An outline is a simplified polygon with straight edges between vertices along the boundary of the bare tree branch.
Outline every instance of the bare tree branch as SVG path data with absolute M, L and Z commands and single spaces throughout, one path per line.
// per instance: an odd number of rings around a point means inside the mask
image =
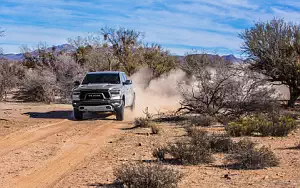
M 261 77 L 252 72 L 244 65 L 235 65 L 226 63 L 220 57 L 216 60 L 212 60 L 206 57 L 206 55 L 194 55 L 195 57 L 185 59 L 185 68 L 190 71 L 193 81 L 192 83 L 184 84 L 180 86 L 182 93 L 183 99 L 180 104 L 181 106 L 180 110 L 212 116 L 234 118 L 241 116 L 241 115 L 258 111 L 268 111 L 270 106 L 276 98 L 272 96 L 275 92 Z

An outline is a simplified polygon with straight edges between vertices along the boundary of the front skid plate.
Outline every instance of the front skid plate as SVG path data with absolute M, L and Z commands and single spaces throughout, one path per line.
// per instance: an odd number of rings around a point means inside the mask
M 111 112 L 115 111 L 113 107 L 109 105 L 102 105 L 100 106 L 79 106 L 78 109 L 79 111 L 88 112 Z

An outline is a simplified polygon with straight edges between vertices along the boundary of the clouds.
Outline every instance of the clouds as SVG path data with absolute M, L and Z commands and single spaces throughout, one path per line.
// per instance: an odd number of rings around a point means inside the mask
M 146 42 L 156 42 L 161 44 L 166 48 L 170 49 L 171 53 L 183 54 L 191 49 L 196 49 L 207 50 L 208 52 L 219 51 L 223 53 L 230 53 L 239 54 L 241 42 L 237 35 L 244 29 L 252 26 L 254 21 L 263 21 L 272 19 L 274 17 L 285 18 L 286 20 L 296 22 L 300 20 L 300 5 L 298 1 L 288 0 L 283 2 L 279 0 L 272 1 L 252 0 L 221 0 L 217 1 L 207 0 L 147 0 L 143 1 L 135 0 L 103 0 L 99 1 L 59 0 L 46 1 L 40 0 L 2 0 L 0 7 L 0 24 L 6 31 L 6 37 L 0 40 L 0 44 L 4 49 L 5 52 L 18 52 L 19 44 L 33 44 L 40 41 L 44 41 L 51 45 L 65 43 L 67 38 L 92 32 L 99 31 L 102 26 L 111 26 L 116 27 L 121 26 L 136 29 L 146 33 Z

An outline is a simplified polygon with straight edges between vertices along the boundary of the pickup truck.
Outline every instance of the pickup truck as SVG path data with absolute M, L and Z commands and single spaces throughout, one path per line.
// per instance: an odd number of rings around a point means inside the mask
M 105 71 L 103 72 L 90 72 L 86 74 L 82 82 L 76 81 L 74 83 L 74 88 L 72 92 L 72 103 L 74 115 L 75 120 L 82 120 L 84 112 L 111 112 L 115 114 L 118 121 L 124 121 L 124 108 L 129 106 L 132 110 L 135 105 L 135 90 L 134 92 L 132 81 L 127 79 L 127 75 L 123 72 L 115 71 Z

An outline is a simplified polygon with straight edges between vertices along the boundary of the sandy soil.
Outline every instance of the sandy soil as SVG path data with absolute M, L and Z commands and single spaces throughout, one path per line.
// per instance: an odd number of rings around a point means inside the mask
M 180 125 L 170 124 L 160 124 L 162 131 L 159 135 L 150 135 L 150 129 L 131 129 L 133 117 L 129 117 L 123 122 L 114 121 L 114 116 L 104 115 L 90 115 L 85 121 L 73 121 L 72 117 L 71 106 L 67 105 L 48 105 L 40 104 L 0 103 L 0 187 L 54 187 L 58 188 L 73 187 L 112 187 L 114 179 L 113 169 L 125 162 L 142 161 L 153 161 L 152 150 L 157 147 L 185 136 L 184 128 Z M 262 138 L 256 137 L 250 138 L 260 144 L 270 146 L 280 159 L 280 166 L 261 170 L 238 170 L 226 169 L 220 166 L 223 162 L 223 155 L 216 155 L 214 164 L 193 166 L 188 166 L 165 164 L 179 170 L 184 173 L 184 178 L 179 187 L 296 187 L 300 187 L 300 150 L 294 149 L 296 142 L 300 141 L 300 132 L 299 130 L 283 138 L 274 138 L 268 137 Z M 222 128 L 210 128 L 209 131 L 222 131 Z M 229 173 L 230 179 L 225 179 L 224 175 Z

